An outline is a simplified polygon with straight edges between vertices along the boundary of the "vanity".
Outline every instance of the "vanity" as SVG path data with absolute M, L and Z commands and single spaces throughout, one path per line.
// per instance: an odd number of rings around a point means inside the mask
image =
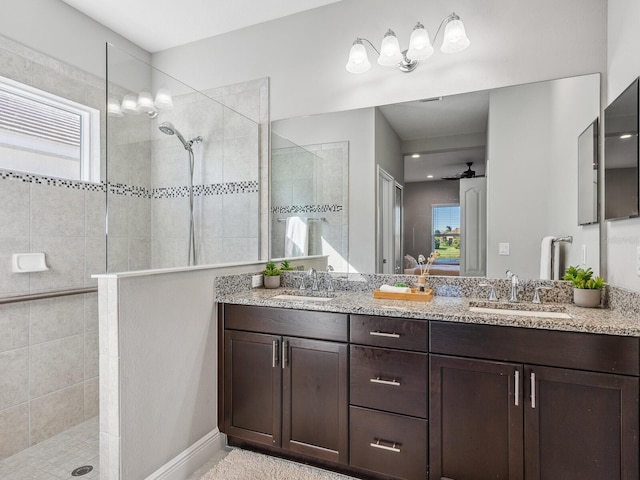
M 337 292 L 331 301 L 274 300 L 276 293 L 257 289 L 219 296 L 219 429 L 227 435 L 230 444 L 255 449 L 364 478 L 475 480 L 480 479 L 638 479 L 639 435 L 640 326 L 633 319 L 611 310 L 585 309 L 563 304 L 568 318 L 471 312 L 468 298 L 436 296 L 431 303 L 374 300 L 370 292 Z

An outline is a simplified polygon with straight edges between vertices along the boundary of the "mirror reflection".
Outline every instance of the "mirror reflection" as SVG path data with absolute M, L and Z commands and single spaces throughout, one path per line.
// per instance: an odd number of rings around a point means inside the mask
M 638 81 L 637 79 L 605 109 L 605 219 L 611 220 L 638 216 L 639 209 L 638 162 Z
M 398 273 L 416 267 L 407 261 L 436 250 L 441 256 L 434 268 L 442 268 L 438 274 L 475 275 L 502 278 L 508 268 L 523 278 L 539 278 L 542 270 L 541 243 L 545 237 L 573 237 L 573 243 L 560 244 L 561 257 L 555 268 L 562 271 L 566 265 L 586 263 L 596 269 L 599 262 L 598 225 L 578 226 L 578 141 L 578 137 L 599 113 L 600 80 L 599 73 L 448 97 L 424 99 L 398 104 L 273 122 L 273 131 L 301 145 L 341 140 L 350 142 L 349 155 L 353 166 L 358 165 L 358 176 L 350 178 L 350 224 L 348 271 Z M 386 192 L 381 182 L 382 176 L 395 187 Z M 380 207 L 381 194 L 391 203 L 391 207 Z M 385 215 L 399 220 L 385 222 Z M 397 255 L 399 242 L 403 255 Z M 399 209 L 401 215 L 390 215 Z

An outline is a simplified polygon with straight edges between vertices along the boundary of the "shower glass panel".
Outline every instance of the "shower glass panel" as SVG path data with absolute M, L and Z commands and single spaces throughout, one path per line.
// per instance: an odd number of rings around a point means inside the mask
M 302 256 L 326 255 L 328 263 L 338 272 L 348 272 L 348 164 L 349 146 L 348 142 L 336 142 L 321 144 L 300 146 L 272 132 L 271 139 L 271 258 L 287 258 Z
M 243 105 L 242 93 L 234 95 L 232 89 L 224 88 L 198 91 L 146 63 L 111 45 L 107 45 L 107 179 L 108 183 L 107 266 L 109 272 L 140 270 L 259 260 L 259 218 L 260 129 L 258 123 L 226 105 Z

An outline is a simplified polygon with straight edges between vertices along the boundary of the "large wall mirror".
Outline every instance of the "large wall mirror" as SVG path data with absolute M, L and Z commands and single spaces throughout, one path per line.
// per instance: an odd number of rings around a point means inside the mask
M 435 249 L 442 253 L 437 274 L 458 274 L 502 278 L 508 268 L 523 278 L 541 278 L 541 240 L 548 236 L 572 238 L 573 243 L 563 243 L 561 267 L 586 263 L 597 271 L 599 263 L 599 225 L 578 225 L 578 137 L 600 112 L 600 74 L 580 76 L 445 97 L 428 98 L 402 103 L 272 122 L 273 132 L 301 146 L 348 141 L 348 156 L 352 166 L 349 182 L 349 236 L 347 268 L 350 272 L 411 272 L 405 256 L 427 255 Z M 392 257 L 390 264 L 375 257 L 382 251 L 396 252 L 398 248 L 379 248 L 386 240 L 379 229 L 378 172 L 384 170 L 402 190 L 402 232 L 398 238 L 392 227 L 387 240 L 402 245 L 402 264 Z M 279 181 L 277 172 L 272 170 L 272 184 Z
M 605 109 L 605 219 L 609 220 L 633 217 L 638 216 L 639 210 L 638 129 L 638 120 L 639 82 L 637 78 L 630 86 Z

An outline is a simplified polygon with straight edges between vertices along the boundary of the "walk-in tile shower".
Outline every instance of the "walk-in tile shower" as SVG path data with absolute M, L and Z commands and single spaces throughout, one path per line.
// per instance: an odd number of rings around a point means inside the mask
M 61 97 L 96 113 L 95 135 L 65 149 L 87 150 L 95 170 L 90 174 L 80 166 L 78 177 L 31 172 L 2 163 L 3 158 L 13 161 L 33 153 L 28 146 L 13 154 L 0 148 L 0 370 L 0 463 L 13 460 L 13 455 L 94 418 L 99 414 L 99 343 L 97 282 L 91 275 L 100 273 L 257 260 L 260 254 L 261 219 L 268 216 L 259 209 L 267 195 L 260 188 L 268 146 L 268 79 L 263 79 L 199 92 L 112 46 L 106 46 L 108 79 L 93 76 L 80 67 L 63 63 L 5 37 L 0 37 L 0 78 Z M 15 273 L 10 267 L 13 254 L 44 252 L 47 270 Z M 162 124 L 174 126 L 173 136 L 159 129 Z M 150 104 L 144 91 L 152 95 Z

